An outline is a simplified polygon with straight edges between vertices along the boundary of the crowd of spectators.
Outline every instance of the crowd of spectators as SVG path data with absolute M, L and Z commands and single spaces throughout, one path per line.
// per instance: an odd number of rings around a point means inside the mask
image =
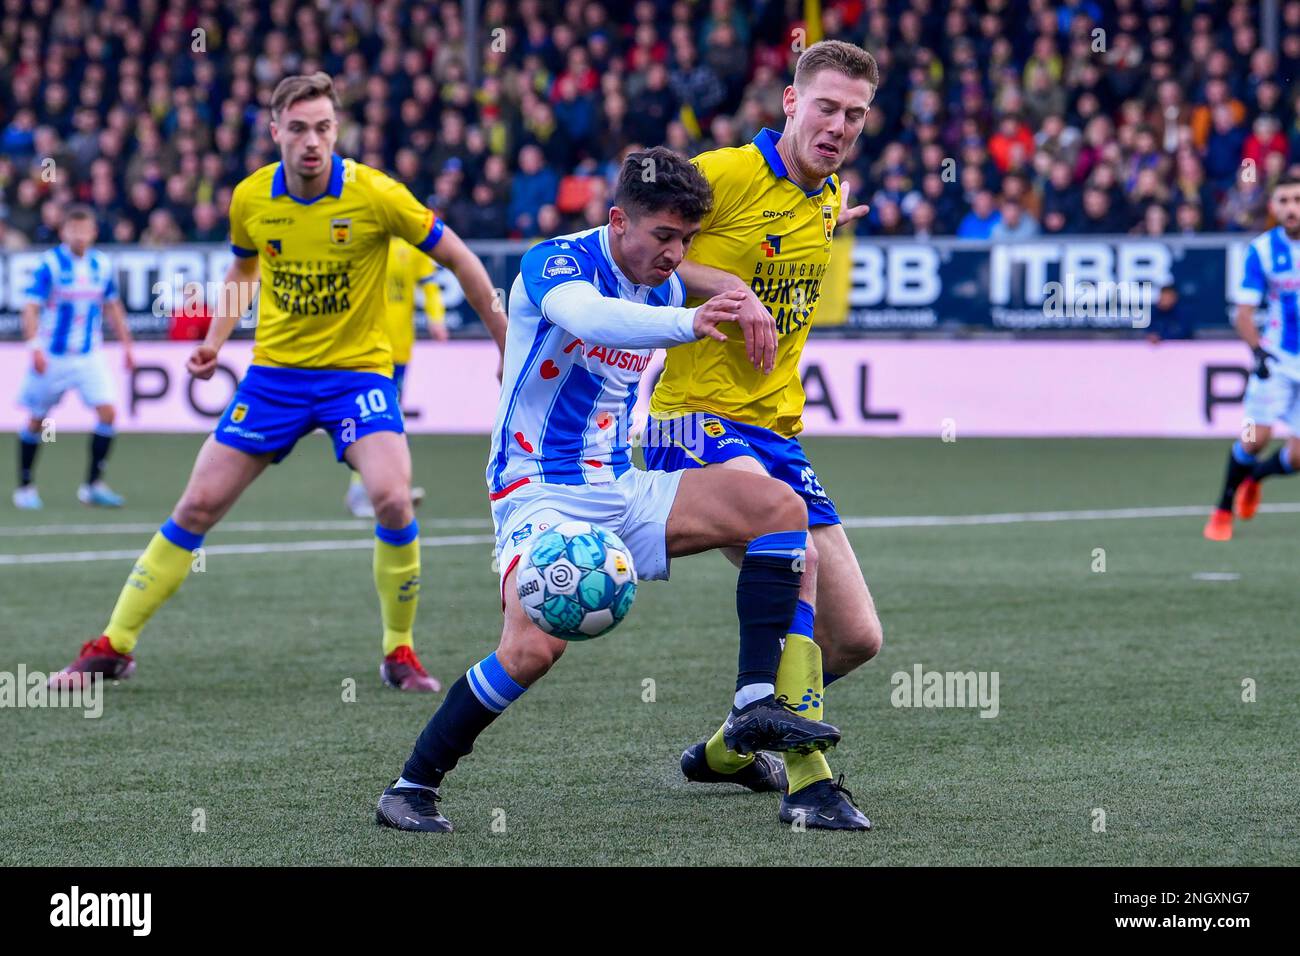
M 185 240 L 224 241 L 230 190 L 244 175 L 277 158 L 266 107 L 273 87 L 284 75 L 322 69 L 334 76 L 343 107 L 338 152 L 392 172 L 467 238 L 531 238 L 605 222 L 612 173 L 630 148 L 663 143 L 686 154 L 748 142 L 763 126 L 782 127 L 781 96 L 808 30 L 802 0 L 484 0 L 476 30 L 465 24 L 459 0 L 436 4 L 364 0 L 0 0 L 0 246 L 52 242 L 67 201 L 88 202 L 99 216 L 102 240 L 163 245 Z M 1045 233 L 1183 233 L 1264 228 L 1269 182 L 1300 157 L 1300 98 L 1291 79 L 1300 74 L 1300 0 L 1282 0 L 1276 54 L 1262 47 L 1257 3 L 1238 0 L 822 0 L 821 34 L 861 43 L 878 58 L 883 78 L 862 136 L 843 173 L 873 208 L 861 230 L 874 234 L 1009 239 Z

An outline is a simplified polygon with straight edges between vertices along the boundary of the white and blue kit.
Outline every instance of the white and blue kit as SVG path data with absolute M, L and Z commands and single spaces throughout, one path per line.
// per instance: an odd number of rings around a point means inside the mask
M 114 403 L 114 391 L 101 351 L 104 304 L 120 299 L 116 279 L 108 257 L 100 251 L 90 250 L 77 258 L 65 243 L 44 252 L 24 296 L 24 303 L 41 305 L 37 341 L 47 359 L 46 372 L 39 375 L 30 367 L 20 389 L 19 403 L 37 418 L 43 418 L 60 400 L 67 391 L 76 390 L 89 408 Z
M 640 379 L 655 349 L 695 341 L 694 309 L 684 308 L 685 288 L 675 273 L 659 286 L 636 285 L 620 271 L 610 252 L 607 226 L 542 242 L 525 253 L 510 293 L 502 388 L 486 475 L 496 534 L 496 549 L 503 581 L 533 535 L 564 520 L 586 520 L 615 532 L 629 548 L 639 579 L 668 577 L 665 525 L 682 473 L 650 472 L 634 468 L 630 460 L 630 421 Z
M 1271 376 L 1265 380 L 1251 374 L 1245 394 L 1244 409 L 1246 417 L 1260 425 L 1270 426 L 1279 421 L 1284 422 L 1293 435 L 1300 434 L 1300 241 L 1290 239 L 1282 227 L 1278 226 L 1254 239 L 1247 249 L 1241 283 L 1234 293 L 1234 303 L 1262 307 L 1256 315 L 1261 347 L 1275 357 L 1267 361 Z

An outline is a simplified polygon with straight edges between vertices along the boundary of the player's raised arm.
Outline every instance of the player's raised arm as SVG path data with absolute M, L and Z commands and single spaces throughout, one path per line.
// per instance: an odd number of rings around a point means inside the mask
M 544 297 L 542 311 L 544 317 L 576 337 L 615 348 L 628 349 L 665 348 L 688 343 L 706 336 L 725 342 L 728 337 L 717 329 L 719 323 L 737 321 L 743 301 L 743 293 L 739 291 L 723 292 L 695 308 L 647 305 L 603 296 L 592 284 L 584 282 L 568 282 Z
M 259 268 L 257 256 L 236 256 L 225 275 L 212 322 L 204 342 L 195 348 L 187 362 L 187 368 L 196 378 L 210 379 L 216 369 L 218 353 L 231 334 L 237 321 L 250 305 L 256 292 L 259 279 Z

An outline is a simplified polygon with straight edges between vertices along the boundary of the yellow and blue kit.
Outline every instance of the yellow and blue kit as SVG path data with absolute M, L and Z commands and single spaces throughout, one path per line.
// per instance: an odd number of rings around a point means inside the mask
M 376 169 L 334 155 L 327 191 L 306 201 L 290 194 L 281 163 L 270 164 L 245 178 L 234 190 L 230 209 L 232 250 L 238 257 L 258 257 L 260 269 L 257 326 L 252 364 L 216 429 L 216 440 L 250 454 L 275 452 L 277 462 L 287 456 L 299 438 L 320 426 L 331 434 L 340 461 L 349 443 L 376 431 L 403 431 L 387 323 L 386 289 L 390 239 L 402 238 L 424 254 L 433 249 L 444 231 L 443 223 L 402 185 Z
M 415 292 L 418 287 L 423 290 L 426 315 L 430 323 L 441 322 L 445 313 L 439 287 L 435 281 L 436 263 L 405 240 L 395 236 L 390 241 L 386 274 L 386 300 L 385 321 L 392 354 L 394 383 L 400 395 L 403 387 L 405 372 L 411 357 L 415 335 Z
M 748 361 L 743 338 L 732 334 L 725 343 L 706 338 L 668 350 L 665 367 L 651 398 L 651 419 L 646 435 L 645 460 L 649 469 L 673 471 L 749 455 L 760 461 L 771 475 L 790 484 L 808 503 L 810 525 L 838 524 L 839 517 L 798 442 L 805 399 L 798 362 L 812 324 L 831 255 L 831 241 L 841 202 L 838 180 L 833 174 L 817 190 L 806 191 L 790 179 L 776 147 L 781 134 L 765 128 L 747 146 L 714 150 L 693 160 L 713 187 L 714 202 L 688 252 L 687 259 L 741 277 L 774 316 L 778 337 L 773 373 L 764 375 Z

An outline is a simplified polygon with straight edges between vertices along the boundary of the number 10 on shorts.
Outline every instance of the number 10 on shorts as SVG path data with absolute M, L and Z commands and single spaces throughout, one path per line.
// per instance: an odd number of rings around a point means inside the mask
M 363 419 L 373 414 L 377 415 L 385 413 L 388 409 L 386 397 L 381 389 L 376 388 L 365 393 L 357 394 L 354 399 L 359 408 L 360 414 Z

